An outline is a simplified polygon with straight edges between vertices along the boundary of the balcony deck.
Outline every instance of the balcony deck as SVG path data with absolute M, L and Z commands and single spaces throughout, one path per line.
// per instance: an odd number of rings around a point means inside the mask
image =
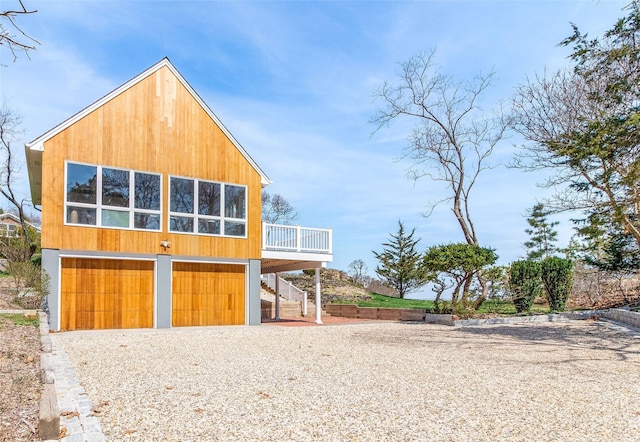
M 326 267 L 326 263 L 333 261 L 332 248 L 332 229 L 324 229 L 274 224 L 263 222 L 262 237 L 262 273 L 270 273 Z

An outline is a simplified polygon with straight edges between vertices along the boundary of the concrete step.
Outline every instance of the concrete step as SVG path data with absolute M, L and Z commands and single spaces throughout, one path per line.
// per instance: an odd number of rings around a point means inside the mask
M 275 291 L 269 287 L 266 283 L 262 282 L 261 281 L 261 286 L 262 290 L 263 290 L 274 295 L 275 295 Z

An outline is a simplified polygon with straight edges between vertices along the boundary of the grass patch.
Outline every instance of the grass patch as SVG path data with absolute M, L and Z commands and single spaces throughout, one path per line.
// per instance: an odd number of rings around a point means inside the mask
M 26 316 L 21 313 L 16 314 L 0 314 L 0 321 L 6 320 L 10 321 L 15 325 L 31 325 L 35 327 L 39 327 L 39 321 L 37 315 L 33 316 Z
M 488 300 L 483 303 L 477 311 L 476 313 L 481 314 L 515 315 L 517 313 L 514 305 L 512 302 L 502 301 L 496 301 Z M 533 304 L 530 311 L 531 314 L 545 314 L 550 312 L 548 305 L 542 304 Z
M 414 308 L 431 309 L 435 307 L 433 301 L 427 300 L 404 299 L 386 296 L 373 293 L 369 295 L 373 298 L 369 301 L 358 301 L 350 302 L 344 301 L 343 303 L 357 304 L 360 307 L 392 308 Z
M 434 308 L 434 302 L 430 300 L 404 299 L 375 294 L 371 294 L 371 300 L 367 301 L 346 301 L 340 302 L 346 304 L 355 304 L 360 307 L 389 308 L 417 308 L 430 310 Z M 484 302 L 476 312 L 478 314 L 488 314 L 511 315 L 515 315 L 516 311 L 514 303 L 505 301 L 496 301 L 490 300 Z M 549 313 L 549 307 L 544 304 L 534 304 L 531 309 L 530 314 L 544 314 Z

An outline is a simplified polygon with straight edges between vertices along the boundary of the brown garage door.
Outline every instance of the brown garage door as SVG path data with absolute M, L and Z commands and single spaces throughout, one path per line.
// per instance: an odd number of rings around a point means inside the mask
M 72 258 L 63 258 L 61 276 L 61 330 L 92 329 L 144 328 L 153 327 L 154 263 L 150 261 L 142 261 Z
M 174 262 L 173 266 L 172 285 L 172 326 L 236 325 L 245 323 L 245 267 L 241 265 L 212 264 Z

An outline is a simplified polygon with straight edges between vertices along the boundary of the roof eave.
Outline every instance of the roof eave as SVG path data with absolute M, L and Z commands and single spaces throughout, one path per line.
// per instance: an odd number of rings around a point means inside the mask
M 31 195 L 31 201 L 34 206 L 41 205 L 42 189 L 42 148 L 38 149 L 25 144 L 25 154 L 27 165 L 29 183 Z

